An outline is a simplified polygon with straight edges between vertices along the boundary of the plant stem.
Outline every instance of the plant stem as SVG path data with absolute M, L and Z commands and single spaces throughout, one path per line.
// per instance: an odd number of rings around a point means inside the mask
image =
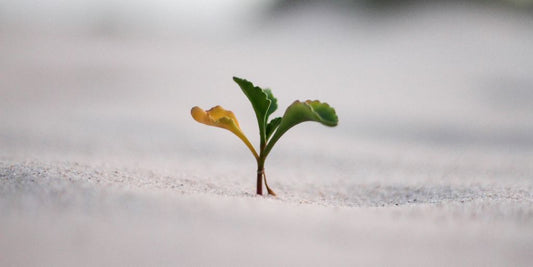
M 264 169 L 263 170 L 263 176 L 266 188 L 269 195 L 271 195 L 276 196 L 275 192 L 269 187 L 267 182 L 266 175 Z
M 258 166 L 257 171 L 257 185 L 256 192 L 258 195 L 262 195 L 262 190 L 263 188 L 262 183 L 264 179 L 264 181 L 268 194 L 271 195 L 276 196 L 275 192 L 269 187 L 266 178 L 266 176 L 264 168 L 264 159 L 258 158 L 260 159 L 257 159 Z
M 265 147 L 262 147 L 260 154 L 260 157 L 265 158 L 266 160 L 266 158 L 275 144 L 280 138 L 288 129 L 287 129 L 284 131 L 277 130 L 267 143 Z
M 259 157 L 256 157 L 258 167 L 257 170 L 257 185 L 256 192 L 258 195 L 262 195 L 262 180 L 264 179 L 265 184 L 268 194 L 271 195 L 276 196 L 275 192 L 269 187 L 267 183 L 266 176 L 264 168 L 264 164 L 266 159 L 267 153 L 265 153 L 265 149 L 267 148 L 266 139 L 264 135 L 261 135 L 260 153 Z
M 262 195 L 262 183 L 264 171 L 264 162 L 262 162 L 258 161 L 257 176 L 257 185 L 256 192 L 258 195 Z

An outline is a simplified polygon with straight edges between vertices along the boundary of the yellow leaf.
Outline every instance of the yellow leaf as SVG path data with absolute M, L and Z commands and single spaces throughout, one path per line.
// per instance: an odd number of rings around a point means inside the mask
M 240 138 L 246 145 L 257 159 L 259 157 L 256 151 L 252 145 L 244 134 L 240 128 L 239 124 L 233 112 L 226 110 L 220 106 L 216 106 L 206 111 L 196 106 L 191 109 L 191 114 L 194 119 L 199 122 L 208 125 L 226 129 L 232 132 Z

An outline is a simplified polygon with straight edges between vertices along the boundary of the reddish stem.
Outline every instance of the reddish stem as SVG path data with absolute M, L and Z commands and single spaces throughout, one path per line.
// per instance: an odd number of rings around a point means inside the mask
M 257 175 L 257 185 L 256 192 L 258 195 L 262 195 L 262 185 L 263 175 L 264 169 L 259 167 L 258 166 Z

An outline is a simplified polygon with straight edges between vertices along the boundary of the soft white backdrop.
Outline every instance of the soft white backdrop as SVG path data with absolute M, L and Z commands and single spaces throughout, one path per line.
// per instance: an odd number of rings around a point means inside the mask
M 257 264 L 318 265 L 439 265 L 530 266 L 533 259 L 533 99 L 533 18 L 525 11 L 467 4 L 416 5 L 398 9 L 375 10 L 359 6 L 312 4 L 276 12 L 267 1 L 235 5 L 233 1 L 208 3 L 96 1 L 2 2 L 0 9 L 0 265 L 239 265 Z M 278 116 L 294 99 L 321 99 L 335 107 L 341 121 L 336 129 L 310 123 L 295 127 L 277 144 L 266 164 L 269 183 L 280 197 L 255 198 L 255 162 L 245 147 L 230 133 L 193 122 L 188 112 L 193 105 L 207 108 L 219 104 L 235 112 L 248 136 L 257 144 L 256 122 L 249 103 L 232 80 L 234 74 L 271 88 L 281 104 Z

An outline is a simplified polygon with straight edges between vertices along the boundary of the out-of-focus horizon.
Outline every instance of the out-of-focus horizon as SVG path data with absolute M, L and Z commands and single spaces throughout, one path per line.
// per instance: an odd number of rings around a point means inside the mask
M 183 33 L 197 33 L 215 35 L 239 31 L 293 12 L 309 6 L 316 6 L 336 9 L 346 15 L 360 16 L 367 18 L 382 19 L 421 8 L 445 6 L 490 8 L 532 15 L 533 0 L 447 1 L 428 1 L 405 0 L 401 1 L 381 0 L 337 0 L 333 1 L 311 0 L 270 0 L 248 1 L 229 0 L 173 1 L 164 0 L 146 1 L 142 0 L 126 1 L 122 0 L 100 1 L 86 0 L 64 1 L 60 0 L 40 1 L 27 0 L 15 1 L 4 0 L 0 5 L 0 30 L 35 30 L 47 32 L 68 32 L 102 34 L 122 34 L 169 35 Z

